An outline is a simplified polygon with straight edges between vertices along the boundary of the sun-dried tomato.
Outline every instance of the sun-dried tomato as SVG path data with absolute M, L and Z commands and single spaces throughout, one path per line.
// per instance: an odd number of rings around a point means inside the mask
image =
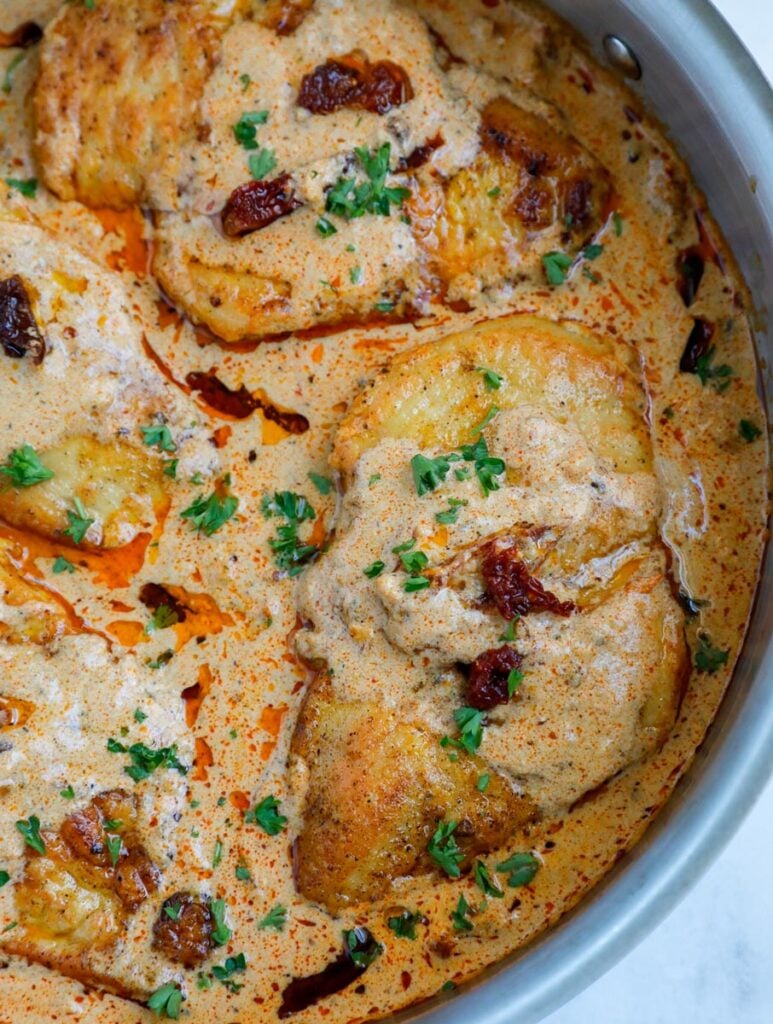
M 212 936 L 214 924 L 209 898 L 179 891 L 165 900 L 153 926 L 153 945 L 174 962 L 183 964 L 187 968 L 195 967 L 205 959 L 214 947 Z
M 222 212 L 222 225 L 224 233 L 229 237 L 238 237 L 266 227 L 278 219 L 291 213 L 303 205 L 302 201 L 297 197 L 289 175 L 285 173 L 274 179 L 266 181 L 251 181 L 235 189 L 229 198 Z
M 698 246 L 693 246 L 682 251 L 678 254 L 676 266 L 679 275 L 676 287 L 686 307 L 690 306 L 694 300 L 703 277 L 705 267 L 703 257 Z
M 43 360 L 46 350 L 46 344 L 35 319 L 29 296 L 20 277 L 15 275 L 0 282 L 0 343 L 6 355 L 12 358 L 21 358 L 29 354 L 37 365 Z
M 236 390 L 231 389 L 225 384 L 213 373 L 195 371 L 186 375 L 186 384 L 195 392 L 199 393 L 210 407 L 221 413 L 239 420 L 248 418 L 259 406 L 259 402 L 248 390 L 243 384 Z
M 479 710 L 488 710 L 500 704 L 509 702 L 509 677 L 512 670 L 521 668 L 523 657 L 515 648 L 506 645 L 499 648 L 487 650 L 478 656 L 470 666 L 467 683 L 467 704 Z
M 540 581 L 531 575 L 515 547 L 501 549 L 490 547 L 483 560 L 482 571 L 486 593 L 494 602 L 500 613 L 507 619 L 527 615 L 531 612 L 549 611 L 562 616 L 569 616 L 576 607 L 571 601 L 562 602 L 552 593 L 544 588 Z
M 698 361 L 709 352 L 714 331 L 714 324 L 700 318 L 695 318 L 679 364 L 680 371 L 686 373 L 696 373 L 698 368 Z
M 382 115 L 410 100 L 414 94 L 408 75 L 399 65 L 387 60 L 371 63 L 365 55 L 356 52 L 339 58 L 330 59 L 302 78 L 297 104 L 315 114 L 326 115 L 347 107 L 360 108 Z
M 423 145 L 417 147 L 406 156 L 401 158 L 398 163 L 398 170 L 402 170 L 417 169 L 426 163 L 429 159 L 434 151 L 444 145 L 444 137 L 439 133 L 426 141 Z

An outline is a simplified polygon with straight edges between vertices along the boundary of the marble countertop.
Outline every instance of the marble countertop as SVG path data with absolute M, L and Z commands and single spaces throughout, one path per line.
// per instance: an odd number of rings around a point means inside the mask
M 773 1023 L 773 883 L 771 879 L 773 852 L 773 779 L 736 835 L 705 876 L 668 918 L 619 964 L 564 1007 L 543 1020 L 543 1024 L 756 1024 Z M 773 2 L 769 0 L 713 0 L 747 46 L 769 80 L 773 82 Z

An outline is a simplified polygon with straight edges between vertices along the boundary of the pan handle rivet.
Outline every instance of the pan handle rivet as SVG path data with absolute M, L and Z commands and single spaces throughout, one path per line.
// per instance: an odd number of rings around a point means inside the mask
M 642 72 L 640 63 L 634 52 L 628 44 L 618 36 L 608 33 L 603 39 L 603 46 L 610 64 L 628 78 L 637 80 L 641 78 Z

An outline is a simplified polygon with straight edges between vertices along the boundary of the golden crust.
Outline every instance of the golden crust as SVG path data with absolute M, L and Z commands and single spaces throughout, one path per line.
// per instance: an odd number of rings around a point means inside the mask
M 65 5 L 59 18 L 46 34 L 41 53 L 41 69 L 33 100 L 37 127 L 36 154 L 45 184 L 62 199 L 77 199 L 89 206 L 122 209 L 151 199 L 163 204 L 174 196 L 174 182 L 183 146 L 196 132 L 195 108 L 214 59 L 215 39 L 207 20 L 206 5 L 186 0 L 146 0 L 141 4 L 104 0 L 90 9 L 82 3 Z M 149 178 L 159 172 L 165 186 L 150 197 L 147 190 Z

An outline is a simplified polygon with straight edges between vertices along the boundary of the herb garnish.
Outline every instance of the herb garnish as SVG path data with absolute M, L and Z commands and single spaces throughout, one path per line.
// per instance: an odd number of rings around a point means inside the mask
M 284 929 L 287 916 L 287 909 L 280 905 L 277 905 L 269 911 L 267 915 L 258 923 L 257 928 L 264 929 L 270 928 L 280 932 Z
M 243 973 L 246 969 L 246 959 L 244 953 L 240 953 L 226 959 L 223 965 L 216 965 L 212 967 L 212 974 L 215 979 L 219 981 L 232 993 L 236 993 L 244 986 L 235 982 L 231 977 L 237 973 Z
M 516 633 L 517 626 L 520 616 L 516 615 L 513 619 L 509 621 L 505 632 L 499 636 L 499 640 L 506 643 L 511 643 L 515 642 L 517 638 Z
M 217 868 L 222 861 L 223 851 L 223 846 L 221 840 L 217 839 L 215 843 L 212 861 L 212 865 L 213 869 Z
M 176 624 L 180 621 L 178 612 L 167 604 L 160 604 L 153 612 L 150 620 L 145 630 L 148 635 L 157 630 L 162 630 L 170 627 Z
M 318 491 L 323 495 L 328 495 L 332 489 L 333 483 L 331 479 L 314 472 L 309 472 L 307 475 Z
M 399 916 L 395 916 L 389 917 L 387 922 L 388 926 L 398 937 L 405 938 L 412 940 L 416 940 L 416 927 L 421 919 L 421 915 L 417 912 L 411 912 L 407 910 L 403 910 Z
M 107 840 L 107 848 L 111 864 L 113 867 L 117 864 L 122 848 L 122 840 L 120 836 L 111 834 L 108 834 L 106 838 Z
M 9 882 L 11 877 L 9 873 L 5 870 L 0 870 L 0 889 L 4 886 Z
M 482 861 L 478 860 L 474 866 L 473 876 L 476 883 L 486 896 L 497 898 L 501 898 L 505 895 L 494 878 L 493 880 L 487 867 Z
M 234 135 L 237 141 L 244 149 L 253 150 L 258 148 L 257 136 L 257 126 L 266 124 L 268 117 L 268 111 L 254 111 L 242 114 L 238 121 L 233 127 Z
M 516 853 L 503 862 L 497 865 L 497 871 L 510 874 L 507 880 L 508 887 L 518 887 L 529 884 L 534 878 L 540 867 L 540 861 L 531 853 Z
M 556 286 L 564 283 L 566 279 L 567 273 L 573 262 L 571 257 L 564 253 L 559 251 L 554 251 L 546 253 L 542 257 L 542 263 L 549 284 Z
M 304 521 L 313 521 L 316 517 L 315 510 L 304 496 L 288 491 L 274 492 L 273 497 L 264 496 L 261 507 L 265 518 L 281 517 L 287 520 L 285 524 L 278 526 L 275 537 L 269 538 L 269 544 L 274 554 L 276 565 L 290 576 L 294 576 L 301 572 L 303 568 L 319 554 L 319 549 L 314 545 L 303 543 L 298 535 L 299 528 Z
M 399 207 L 410 194 L 410 190 L 403 187 L 391 187 L 386 185 L 386 180 L 390 167 L 391 143 L 384 143 L 376 152 L 370 153 L 366 148 L 355 148 L 355 154 L 368 180 L 360 183 L 353 177 L 339 179 L 328 192 L 325 210 L 348 220 L 360 217 L 367 213 L 389 216 L 392 204 Z
M 411 467 L 415 486 L 418 495 L 422 496 L 429 492 L 434 491 L 445 479 L 450 469 L 450 463 L 447 457 L 441 455 L 434 458 L 429 458 L 421 454 L 416 454 L 411 460 Z
M 178 985 L 173 983 L 168 983 L 156 990 L 149 998 L 147 1005 L 157 1016 L 172 1019 L 178 1019 L 181 1006 L 184 997 Z
M 244 821 L 250 824 L 256 824 L 271 837 L 280 833 L 285 827 L 288 819 L 277 812 L 281 802 L 275 796 L 269 795 L 256 805 L 254 809 L 248 811 L 245 816 Z
M 523 680 L 524 677 L 522 672 L 518 668 L 514 668 L 509 671 L 507 682 L 508 698 L 511 698 L 516 691 Z
M 45 855 L 46 849 L 44 841 L 40 835 L 40 821 L 38 817 L 34 815 L 30 815 L 29 819 L 24 819 L 16 821 L 15 825 L 24 838 L 25 844 L 29 846 L 41 855 Z
M 615 211 L 612 216 L 615 232 L 616 236 L 619 237 L 623 234 L 623 219 L 619 212 Z
M 461 874 L 459 865 L 464 861 L 464 855 L 455 840 L 454 833 L 458 826 L 458 822 L 454 821 L 445 822 L 441 821 L 431 839 L 427 848 L 430 855 L 443 871 L 451 877 L 458 878 Z
M 751 443 L 761 436 L 762 432 L 751 420 L 741 419 L 738 427 L 740 436 L 748 443 Z
M 36 178 L 24 179 L 18 179 L 10 177 L 4 179 L 5 184 L 14 189 L 27 198 L 35 198 L 37 192 L 38 182 Z
M 490 782 L 490 776 L 487 772 L 478 777 L 476 785 L 476 789 L 480 792 L 485 792 Z
M 176 903 L 164 907 L 164 913 L 173 921 L 178 921 L 181 915 L 182 907 L 180 903 Z
M 479 749 L 483 736 L 484 712 L 471 707 L 463 707 L 455 710 L 453 714 L 454 719 L 460 731 L 459 738 L 444 736 L 440 742 L 443 747 L 451 746 L 464 750 L 472 756 Z
M 12 91 L 13 81 L 13 75 L 16 69 L 26 56 L 26 51 L 19 51 L 12 59 L 9 63 L 3 76 L 2 89 L 3 93 L 8 94 Z
M 470 906 L 463 895 L 460 895 L 456 908 L 450 915 L 453 925 L 455 931 L 469 931 L 473 930 L 473 925 L 467 916 L 472 908 Z
M 232 931 L 225 922 L 226 905 L 223 899 L 217 899 L 211 901 L 210 910 L 214 925 L 211 935 L 213 942 L 217 945 L 226 945 L 233 935 Z
M 238 498 L 231 494 L 222 494 L 216 490 L 206 498 L 202 495 L 196 498 L 191 505 L 180 513 L 182 518 L 190 520 L 191 524 L 197 532 L 202 532 L 207 536 L 211 536 L 221 528 L 234 514 L 238 508 L 239 502 Z M 223 483 L 228 484 L 228 476 Z
M 249 157 L 248 164 L 251 176 L 254 180 L 261 181 L 265 180 L 267 175 L 276 167 L 277 162 L 274 150 L 266 147 L 261 147 L 258 152 L 253 154 Z
M 449 508 L 440 512 L 435 515 L 435 520 L 439 523 L 445 525 L 456 523 L 462 507 L 467 506 L 468 501 L 461 499 L 452 498 L 447 499 L 449 500 Z
M 55 574 L 61 574 L 65 572 L 73 574 L 76 570 L 76 566 L 68 560 L 62 556 L 58 556 L 54 561 L 52 565 L 52 572 Z
M 136 782 L 146 779 L 158 768 L 165 768 L 177 770 L 181 774 L 187 774 L 188 769 L 180 763 L 177 757 L 177 745 L 155 749 L 149 747 L 141 743 L 132 744 L 129 748 L 112 738 L 107 739 L 107 751 L 114 753 L 128 753 L 132 763 L 124 767 L 124 771 Z
M 235 877 L 240 881 L 251 881 L 252 877 L 249 870 L 246 866 L 241 864 L 236 866 L 235 871 Z
M 385 567 L 384 561 L 376 560 L 363 570 L 364 575 L 371 579 L 378 577 L 383 571 Z
M 374 942 L 366 931 L 364 934 L 370 941 L 366 943 L 363 942 L 363 930 L 356 928 L 343 930 L 343 937 L 353 963 L 364 970 L 383 952 L 383 947 L 380 943 Z
M 95 519 L 87 516 L 86 511 L 80 499 L 77 496 L 73 501 L 74 510 L 67 510 L 68 526 L 63 532 L 65 535 L 69 535 L 76 545 L 81 543 L 85 537 L 90 527 L 95 521 Z
M 410 576 L 404 581 L 403 590 L 408 593 L 416 592 L 430 587 L 430 580 L 424 576 Z
M 172 452 L 176 450 L 176 446 L 172 438 L 171 432 L 169 428 L 166 424 L 159 423 L 146 426 L 141 426 L 144 444 L 148 446 L 155 446 L 159 451 L 168 452 Z
M 695 366 L 695 372 L 704 387 L 709 383 L 719 393 L 723 392 L 730 386 L 730 379 L 735 375 L 732 367 L 726 364 L 712 365 L 716 352 L 716 346 L 711 346 L 708 351 L 697 359 Z
M 15 487 L 27 488 L 54 477 L 54 472 L 47 468 L 41 463 L 36 451 L 32 446 L 26 444 L 10 452 L 5 465 L 0 466 L 0 473 L 8 477 Z
M 70 800 L 75 798 L 75 792 L 73 786 L 69 783 L 65 788 L 60 791 L 60 796 L 65 799 Z
M 337 233 L 338 229 L 325 217 L 320 217 L 317 221 L 315 226 L 318 233 L 324 238 L 330 237 Z
M 499 390 L 504 379 L 502 375 L 490 369 L 480 366 L 475 369 L 482 374 L 485 386 L 487 391 Z
M 698 646 L 694 653 L 694 660 L 695 666 L 699 671 L 713 674 L 728 661 L 729 650 L 724 650 L 714 647 L 709 636 L 703 632 L 697 636 Z

